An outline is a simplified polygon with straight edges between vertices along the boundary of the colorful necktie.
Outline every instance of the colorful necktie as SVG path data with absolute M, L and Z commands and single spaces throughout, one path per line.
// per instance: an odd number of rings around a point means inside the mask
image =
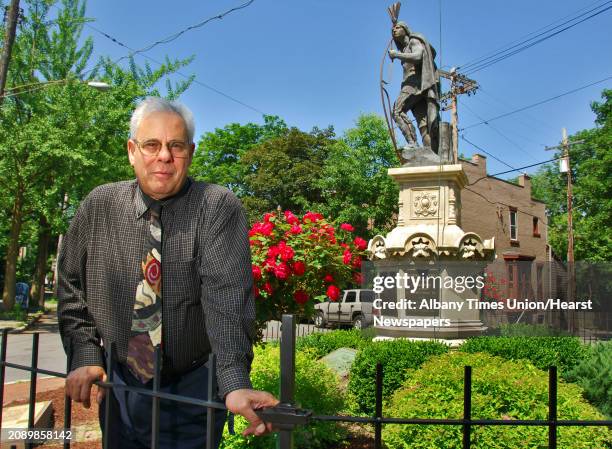
M 150 218 L 149 231 L 142 263 L 143 280 L 138 284 L 132 319 L 131 335 L 128 346 L 127 364 L 130 370 L 143 384 L 148 382 L 154 375 L 154 350 L 157 345 L 161 345 L 162 335 L 162 327 L 161 282 L 162 278 L 161 255 L 162 244 L 161 205 L 157 202 L 153 202 L 149 208 Z

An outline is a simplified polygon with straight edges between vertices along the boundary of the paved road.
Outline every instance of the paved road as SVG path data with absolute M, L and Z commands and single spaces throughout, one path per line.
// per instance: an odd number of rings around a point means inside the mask
M 37 325 L 24 333 L 9 335 L 7 349 L 7 361 L 18 364 L 30 366 L 32 361 L 31 357 L 32 343 L 32 332 L 38 332 L 41 334 L 39 338 L 39 348 L 38 367 L 44 369 L 65 373 L 66 369 L 66 357 L 61 342 L 56 319 L 54 314 L 43 316 Z M 29 372 L 7 367 L 6 372 L 6 382 L 13 382 L 19 380 L 29 380 L 30 376 Z
M 39 338 L 39 358 L 38 364 L 39 368 L 65 373 L 66 365 L 66 357 L 61 343 L 55 314 L 50 314 L 42 317 L 35 327 L 21 334 L 8 335 L 7 361 L 28 366 L 31 366 L 32 333 L 37 332 L 41 334 Z M 270 321 L 264 333 L 264 341 L 278 340 L 282 333 L 280 329 L 280 321 Z M 6 368 L 6 382 L 11 382 L 30 379 L 30 373 L 12 368 Z M 319 329 L 311 324 L 297 324 L 296 329 L 296 336 L 300 337 L 315 332 L 330 332 L 326 329 Z

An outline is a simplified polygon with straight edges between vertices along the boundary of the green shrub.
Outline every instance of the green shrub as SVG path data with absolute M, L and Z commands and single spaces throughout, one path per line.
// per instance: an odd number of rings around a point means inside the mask
M 529 419 L 546 420 L 548 411 L 548 375 L 527 361 L 510 361 L 486 354 L 471 354 L 455 352 L 429 359 L 420 369 L 413 371 L 405 383 L 394 395 L 384 411 L 385 416 L 403 418 L 418 418 L 461 419 L 463 415 L 463 391 L 464 365 L 472 366 L 472 419 Z M 389 449 L 403 448 L 420 449 L 442 448 L 449 449 L 462 448 L 462 426 L 402 425 L 386 425 L 383 431 L 383 440 Z M 547 447 L 548 427 L 522 426 L 472 426 L 472 449 L 511 449 L 522 448 L 539 449 Z M 581 398 L 581 387 L 559 381 L 558 388 L 558 419 L 600 420 L 604 418 L 597 410 Z M 603 449 L 605 443 L 612 435 L 605 427 L 560 427 L 558 431 L 558 447 L 577 449 Z
M 528 359 L 539 369 L 546 369 L 550 366 L 557 366 L 560 375 L 565 377 L 570 370 L 587 357 L 589 349 L 575 337 L 477 337 L 469 339 L 460 347 L 460 351 L 471 353 L 483 352 L 502 357 L 509 360 Z
M 350 372 L 348 391 L 357 406 L 357 411 L 365 413 L 370 415 L 374 413 L 375 403 L 376 365 L 380 362 L 383 367 L 383 398 L 389 398 L 394 391 L 401 386 L 407 375 L 406 370 L 417 368 L 431 356 L 447 352 L 448 348 L 445 344 L 433 341 L 416 342 L 400 339 L 385 341 L 373 342 L 362 349 L 357 355 Z
M 0 319 L 3 320 L 19 321 L 24 322 L 27 320 L 28 313 L 27 309 L 23 308 L 19 303 L 15 303 L 12 309 L 8 311 L 0 311 Z
M 339 392 L 338 377 L 322 363 L 314 359 L 310 352 L 296 353 L 296 360 L 295 397 L 298 407 L 312 410 L 316 414 L 332 415 L 341 412 L 344 406 L 344 398 Z M 255 356 L 252 367 L 251 379 L 255 389 L 268 391 L 278 396 L 279 388 L 279 373 L 280 353 L 278 347 L 256 346 L 255 351 Z M 294 431 L 295 447 L 307 449 L 327 448 L 331 444 L 341 441 L 345 436 L 345 431 L 334 422 L 316 422 L 306 427 L 299 427 Z M 275 447 L 275 435 L 269 435 L 258 437 L 244 437 L 239 434 L 247 427 L 247 422 L 241 416 L 235 416 L 235 435 L 229 435 L 226 427 L 224 434 L 224 440 L 220 448 L 225 449 L 240 449 L 244 448 L 267 449 Z
M 584 390 L 584 397 L 606 415 L 612 416 L 612 341 L 597 344 L 590 349 L 589 356 L 568 373 L 567 380 L 579 384 Z
M 500 334 L 502 336 L 509 337 L 520 336 L 533 337 L 556 336 L 566 336 L 567 333 L 559 329 L 545 325 L 537 325 L 521 323 L 509 323 L 507 324 L 501 324 L 499 328 Z
M 354 329 L 350 330 L 337 330 L 325 333 L 319 332 L 313 333 L 297 339 L 296 344 L 296 351 L 303 351 L 309 349 L 318 358 L 322 357 L 337 349 L 344 347 L 356 349 L 360 349 L 371 341 L 371 337 L 364 336 L 361 331 Z

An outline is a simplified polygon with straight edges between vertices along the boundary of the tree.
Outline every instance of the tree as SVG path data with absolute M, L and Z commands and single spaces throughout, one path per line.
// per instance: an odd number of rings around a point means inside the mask
M 330 146 L 334 141 L 334 133 L 332 127 L 322 130 L 315 128 L 308 134 L 293 127 L 283 135 L 266 140 L 248 149 L 240 159 L 241 169 L 244 173 L 244 194 L 242 200 L 251 221 L 255 221 L 265 213 L 278 207 L 301 215 L 312 206 L 322 201 L 322 191 L 318 183 Z
M 602 102 L 593 102 L 591 108 L 596 115 L 595 128 L 581 131 L 570 137 L 570 141 L 585 140 L 583 144 L 578 144 L 570 146 L 571 175 L 573 182 L 573 196 L 574 250 L 576 260 L 608 261 L 612 250 L 612 236 L 609 231 L 612 220 L 612 139 L 612 90 L 607 89 L 602 92 Z M 566 175 L 559 173 L 557 164 L 548 164 L 541 167 L 532 179 L 533 195 L 547 204 L 549 243 L 557 255 L 565 257 L 567 250 L 567 216 Z M 561 157 L 562 153 L 558 152 L 556 156 Z
M 244 185 L 245 169 L 239 162 L 245 152 L 253 146 L 269 139 L 283 135 L 288 131 L 287 126 L 284 121 L 277 116 L 264 115 L 264 124 L 247 123 L 246 125 L 235 123 L 230 124 L 221 129 L 216 128 L 214 132 L 207 132 L 201 137 L 196 150 L 190 171 L 197 180 L 201 180 L 225 186 L 236 193 L 239 197 L 243 196 L 245 191 Z
M 398 187 L 387 174 L 387 168 L 399 165 L 384 120 L 375 114 L 359 115 L 355 128 L 347 130 L 342 138 L 329 148 L 329 154 L 318 183 L 322 193 L 322 201 L 318 208 L 325 216 L 332 216 L 341 221 L 352 223 L 360 235 L 371 237 L 376 234 L 387 232 L 391 226 L 393 214 L 397 213 Z
M 125 141 L 128 135 L 129 116 L 136 100 L 148 94 L 160 94 L 153 86 L 167 75 L 191 61 L 168 61 L 156 71 L 147 66 L 139 69 L 132 59 L 128 70 L 124 70 L 105 59 L 101 60 L 93 71 L 84 72 L 92 51 L 92 42 L 87 39 L 81 44 L 80 34 L 85 20 L 85 2 L 81 0 L 63 0 L 56 20 L 48 20 L 49 8 L 54 2 L 42 0 L 29 0 L 28 15 L 16 40 L 9 75 L 9 90 L 16 86 L 31 85 L 30 89 L 22 89 L 20 94 L 6 99 L 0 111 L 3 119 L 0 125 L 0 179 L 10 210 L 6 216 L 10 235 L 7 242 L 3 299 L 5 308 L 10 309 L 14 303 L 15 271 L 22 227 L 25 222 L 32 221 L 39 227 L 39 253 L 36 282 L 40 296 L 47 262 L 46 251 L 53 236 L 61 233 L 67 225 L 69 215 L 94 185 L 129 177 L 131 172 L 125 156 Z M 93 91 L 81 81 L 98 76 L 112 85 L 111 91 L 104 93 Z M 169 95 L 177 96 L 189 86 L 190 80 L 167 87 Z

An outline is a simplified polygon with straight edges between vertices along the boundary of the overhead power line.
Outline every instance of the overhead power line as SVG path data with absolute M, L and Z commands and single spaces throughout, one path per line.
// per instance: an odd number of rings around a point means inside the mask
M 261 115 L 266 115 L 266 113 L 261 110 L 242 101 L 212 86 L 193 78 L 192 82 L 214 92 L 232 101 Z M 125 48 L 131 52 L 140 56 L 160 66 L 164 64 L 163 63 L 141 52 L 137 53 L 134 49 L 121 42 L 107 33 L 89 24 L 85 25 L 112 41 L 118 45 Z M 191 79 L 191 76 L 179 71 L 174 72 L 186 79 Z M 125 57 L 125 56 L 114 62 L 116 63 Z
M 608 77 L 571 90 L 537 102 L 520 108 L 476 123 L 469 125 L 460 129 L 462 131 L 484 124 L 488 124 L 493 121 L 521 112 L 562 97 L 601 83 L 606 81 L 612 79 L 612 76 L 608 76 Z
M 607 11 L 612 8 L 611 1 L 608 1 L 595 7 L 549 29 L 552 24 L 543 28 L 546 30 L 526 39 L 502 49 L 492 54 L 478 58 L 457 68 L 462 69 L 467 74 L 473 74 L 490 66 L 536 45 L 576 26 Z
M 465 141 L 479 150 L 488 155 L 499 162 L 508 167 L 514 171 L 518 170 L 517 169 L 509 164 L 500 159 L 494 155 L 488 152 L 479 146 L 470 141 L 463 135 L 461 135 L 461 139 Z
M 220 20 L 233 12 L 246 8 L 252 4 L 256 0 L 249 0 L 244 3 L 219 14 L 208 18 L 193 25 L 187 27 L 175 33 L 138 50 L 133 51 L 130 56 L 141 53 L 146 52 L 159 45 L 168 43 L 174 41 L 182 35 L 190 31 L 201 27 L 214 20 Z
M 531 153 L 526 151 L 518 144 L 507 136 L 500 130 L 492 125 L 488 124 L 491 129 L 512 145 L 532 159 L 536 160 Z M 483 118 L 464 102 L 460 101 L 461 104 L 480 120 L 483 120 Z
M 256 0 L 250 0 L 238 6 L 204 20 L 194 25 L 188 27 L 172 35 L 148 45 L 148 46 L 138 50 L 131 47 L 104 31 L 86 22 L 86 26 L 111 41 L 129 51 L 131 53 L 112 62 L 116 64 L 122 60 L 137 54 L 162 67 L 163 63 L 143 53 L 158 45 L 170 42 L 176 39 L 187 32 L 193 29 L 202 27 L 213 20 L 220 19 L 235 11 L 246 8 Z M 261 115 L 267 115 L 263 111 L 240 100 L 212 86 L 202 82 L 194 78 L 192 82 L 214 92 L 223 97 L 255 112 Z M 174 72 L 185 79 L 191 79 L 191 76 L 179 71 Z M 94 70 L 95 67 L 82 73 L 84 75 Z
M 563 155 L 559 157 L 554 158 L 544 161 L 542 161 L 537 163 L 524 166 L 514 169 L 505 171 L 483 176 L 468 184 L 468 186 L 474 185 L 483 179 L 485 179 L 488 177 L 493 177 L 514 172 L 519 171 L 548 163 L 563 159 Z

